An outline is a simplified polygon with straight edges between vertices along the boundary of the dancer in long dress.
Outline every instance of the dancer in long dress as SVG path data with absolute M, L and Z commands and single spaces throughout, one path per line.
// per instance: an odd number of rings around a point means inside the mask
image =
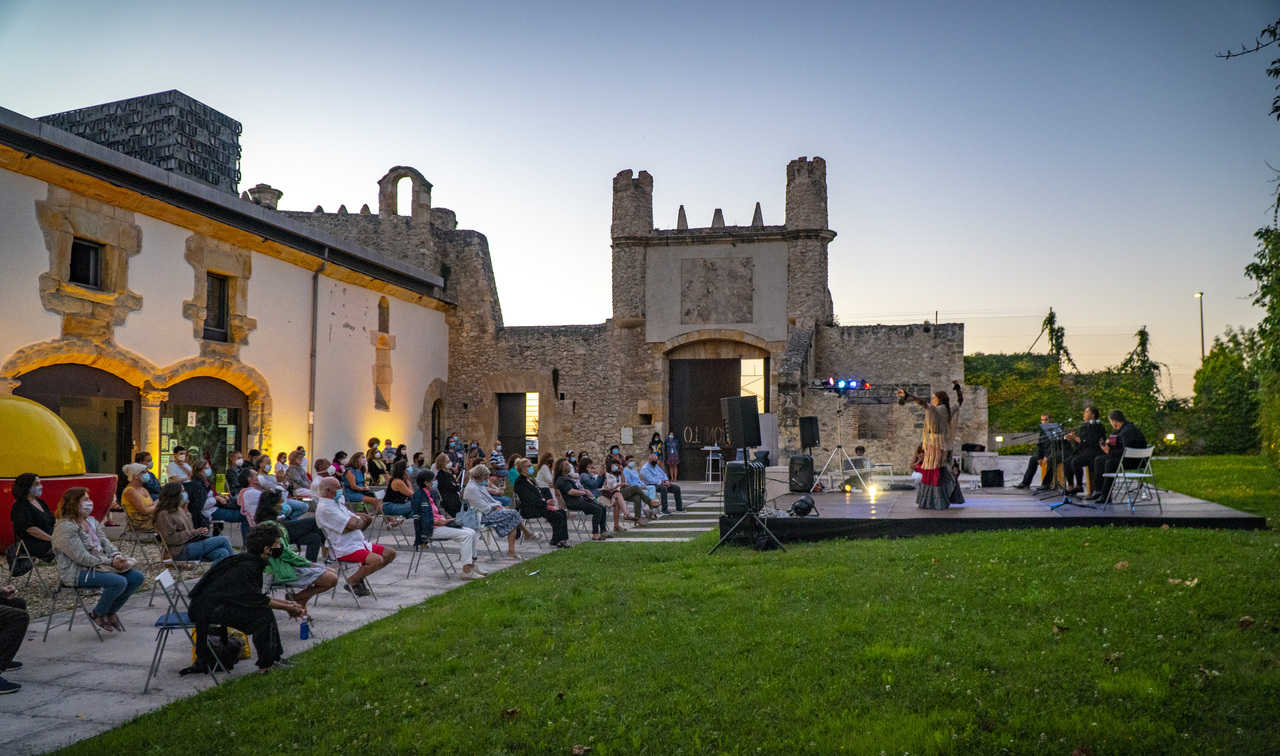
M 922 478 L 917 490 L 917 507 L 924 509 L 946 509 L 952 504 L 964 504 L 964 498 L 950 466 L 963 398 L 959 381 L 952 381 L 957 395 L 956 405 L 952 407 L 949 395 L 944 391 L 936 391 L 928 402 L 912 395 L 902 389 L 898 389 L 898 396 L 921 406 L 926 411 L 923 437 L 924 461 L 921 467 Z

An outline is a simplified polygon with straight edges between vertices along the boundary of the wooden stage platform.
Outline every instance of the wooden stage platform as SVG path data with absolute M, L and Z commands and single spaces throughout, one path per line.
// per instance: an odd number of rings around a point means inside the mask
M 1104 526 L 1158 527 L 1162 526 L 1225 529 L 1266 529 L 1265 518 L 1173 492 L 1160 491 L 1163 509 L 1143 503 L 1132 513 L 1126 504 L 1094 509 L 1069 504 L 1050 510 L 1062 497 L 1038 501 L 1030 491 L 1011 488 L 969 489 L 962 490 L 967 503 L 944 510 L 924 510 L 916 507 L 914 490 L 880 491 L 874 497 L 860 491 L 812 493 L 819 516 L 802 517 L 767 517 L 769 528 L 782 542 L 815 541 L 837 538 L 903 537 L 991 530 Z M 803 494 L 785 494 L 770 503 L 784 511 Z M 738 518 L 720 517 L 720 533 L 726 533 Z

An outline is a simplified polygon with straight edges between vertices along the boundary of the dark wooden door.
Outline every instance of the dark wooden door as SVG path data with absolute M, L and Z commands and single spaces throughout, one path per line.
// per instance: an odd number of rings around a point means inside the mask
M 682 480 L 701 480 L 705 478 L 707 452 L 702 450 L 703 446 L 723 445 L 724 436 L 720 402 L 722 397 L 737 396 L 741 393 L 741 362 L 736 359 L 676 359 L 669 361 L 670 425 L 681 445 L 681 463 L 678 476 Z
M 504 459 L 516 453 L 523 453 L 524 446 L 525 428 L 526 395 L 522 393 L 499 393 L 498 398 L 498 440 L 502 443 Z

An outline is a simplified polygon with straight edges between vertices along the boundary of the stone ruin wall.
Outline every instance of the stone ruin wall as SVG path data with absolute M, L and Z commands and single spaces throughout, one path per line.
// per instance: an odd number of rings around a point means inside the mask
M 798 416 L 818 416 L 822 446 L 814 449 L 815 466 L 820 467 L 838 442 L 852 457 L 854 446 L 863 445 L 874 460 L 893 463 L 896 474 L 905 470 L 923 433 L 923 410 L 912 404 L 869 405 L 852 403 L 848 397 L 808 387 L 811 380 L 832 376 L 858 378 L 876 385 L 927 385 L 930 391 L 951 390 L 951 379 L 963 381 L 964 324 L 891 326 L 820 326 L 815 329 L 812 347 L 811 370 L 801 371 Z M 985 387 L 964 386 L 965 400 L 958 443 L 987 443 L 987 399 Z M 780 443 L 784 456 L 798 449 L 798 426 L 791 426 Z M 839 441 L 837 437 L 837 409 L 841 409 Z

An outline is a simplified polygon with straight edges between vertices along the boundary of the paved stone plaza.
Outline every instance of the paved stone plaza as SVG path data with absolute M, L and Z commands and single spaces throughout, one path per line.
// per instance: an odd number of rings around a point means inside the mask
M 155 648 L 154 620 L 164 612 L 164 597 L 158 593 L 154 607 L 147 606 L 151 582 L 146 582 L 119 614 L 128 632 L 106 634 L 100 643 L 82 613 L 71 630 L 56 627 L 42 644 L 46 618 L 34 618 L 18 657 L 25 667 L 6 676 L 24 687 L 16 694 L 0 697 L 0 754 L 39 754 L 113 728 L 140 714 L 213 685 L 212 677 L 195 675 L 180 678 L 177 671 L 191 664 L 191 645 L 178 633 L 171 634 L 159 673 L 148 694 L 141 694 Z M 299 640 L 298 626 L 277 612 L 287 656 L 306 650 L 311 645 L 343 634 L 463 584 L 456 576 L 445 577 L 435 558 L 427 553 L 414 577 L 406 579 L 408 551 L 400 548 L 396 563 L 371 579 L 379 600 L 363 599 L 358 610 L 347 594 L 331 599 L 327 595 L 311 600 L 311 640 Z M 586 539 L 571 525 L 570 538 L 581 548 L 610 548 L 609 544 L 687 541 L 716 526 L 720 509 L 718 484 L 684 483 L 686 514 L 674 514 L 597 544 L 589 541 L 590 522 L 586 521 Z M 535 569 L 544 550 L 531 544 L 523 544 L 524 563 L 505 558 L 491 559 L 482 546 L 478 563 L 484 570 Z M 241 661 L 231 673 L 235 678 L 256 671 L 251 661 Z M 385 532 L 377 541 L 395 548 L 394 536 Z M 59 605 L 66 607 L 67 597 L 62 595 Z M 65 609 L 54 622 L 66 617 Z

